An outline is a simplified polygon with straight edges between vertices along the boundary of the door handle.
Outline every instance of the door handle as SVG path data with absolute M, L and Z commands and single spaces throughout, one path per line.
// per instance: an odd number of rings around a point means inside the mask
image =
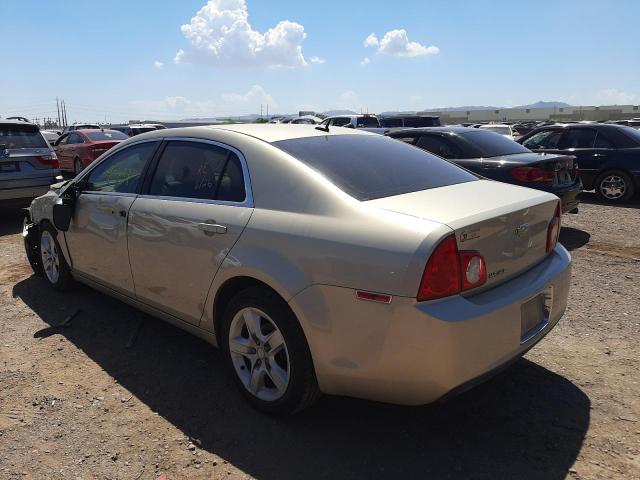
M 197 224 L 197 227 L 206 234 L 223 234 L 227 233 L 227 228 L 228 227 L 214 223 L 204 222 Z
M 600 153 L 596 153 L 592 155 L 594 156 L 592 157 L 605 157 L 608 155 Z

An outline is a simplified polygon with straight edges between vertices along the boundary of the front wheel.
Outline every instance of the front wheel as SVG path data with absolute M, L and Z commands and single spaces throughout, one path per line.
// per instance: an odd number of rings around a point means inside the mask
M 596 194 L 602 201 L 613 203 L 624 203 L 629 201 L 633 196 L 635 192 L 635 187 L 632 178 L 626 172 L 618 170 L 609 170 L 600 175 L 596 182 Z
M 309 348 L 301 327 L 286 303 L 274 292 L 262 287 L 252 287 L 241 292 L 232 299 L 225 312 L 221 327 L 221 347 L 236 383 L 244 395 L 254 407 L 266 413 L 277 415 L 290 415 L 310 406 L 320 397 Z
M 73 279 L 68 265 L 57 241 L 57 233 L 55 229 L 49 225 L 43 225 L 40 230 L 40 240 L 39 244 L 40 262 L 44 277 L 51 286 L 57 290 L 68 290 L 73 284 Z

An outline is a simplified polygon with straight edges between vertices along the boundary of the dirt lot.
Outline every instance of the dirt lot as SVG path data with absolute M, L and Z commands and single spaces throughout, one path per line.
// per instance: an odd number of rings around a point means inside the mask
M 640 479 L 640 205 L 622 208 L 597 205 L 588 194 L 579 214 L 565 217 L 561 241 L 572 250 L 574 261 L 570 307 L 558 327 L 522 360 L 493 380 L 446 403 L 417 408 L 403 408 L 339 398 L 324 398 L 315 408 L 291 419 L 278 420 L 263 416 L 246 405 L 225 372 L 218 352 L 199 340 L 83 286 L 66 295 L 48 290 L 43 280 L 32 275 L 22 249 L 19 215 L 0 212 L 0 479 L 154 479 L 164 474 L 170 479 L 203 478 L 318 479 L 322 478 L 583 479 Z M 67 329 L 58 325 L 78 307 L 82 310 Z M 133 347 L 126 347 L 140 320 L 143 324 Z

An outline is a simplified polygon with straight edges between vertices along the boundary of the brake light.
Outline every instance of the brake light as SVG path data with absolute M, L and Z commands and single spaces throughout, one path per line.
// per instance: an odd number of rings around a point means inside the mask
M 58 169 L 60 166 L 59 161 L 55 153 L 52 153 L 52 154 L 44 156 L 37 156 L 35 157 L 36 159 L 40 164 L 48 166 L 54 169 Z
M 453 295 L 469 289 L 478 287 L 486 282 L 487 277 L 485 260 L 478 252 L 470 251 L 458 251 L 455 235 L 450 235 L 440 242 L 428 260 L 422 277 L 417 297 L 417 301 L 426 301 Z
M 554 173 L 539 167 L 517 167 L 511 170 L 512 176 L 517 180 L 521 182 L 527 183 L 531 183 L 535 182 L 540 183 L 549 183 L 553 182 L 554 178 Z
M 560 204 L 558 203 L 555 210 L 554 215 L 549 224 L 547 234 L 546 252 L 548 253 L 554 250 L 558 240 L 560 229 L 561 223 Z

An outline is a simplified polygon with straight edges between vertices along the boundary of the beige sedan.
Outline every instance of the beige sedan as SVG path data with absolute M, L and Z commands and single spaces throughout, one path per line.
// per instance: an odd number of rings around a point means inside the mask
M 392 139 L 351 129 L 297 125 L 231 125 L 154 131 L 129 139 L 102 156 L 72 181 L 55 185 L 49 193 L 33 201 L 25 227 L 25 243 L 31 266 L 55 289 L 68 289 L 76 281 L 90 285 L 220 346 L 240 390 L 255 407 L 273 414 L 293 413 L 311 405 L 322 392 L 411 405 L 428 403 L 469 386 L 522 355 L 552 329 L 566 309 L 570 275 L 571 256 L 557 243 L 560 221 L 558 198 L 550 194 L 483 179 L 426 152 Z

